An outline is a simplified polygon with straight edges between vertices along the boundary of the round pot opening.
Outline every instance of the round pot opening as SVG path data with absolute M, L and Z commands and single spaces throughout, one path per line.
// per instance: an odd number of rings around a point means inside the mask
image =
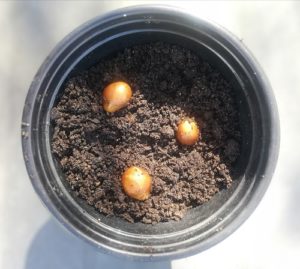
M 244 46 L 228 32 L 212 23 L 198 19 L 171 7 L 148 7 L 143 6 L 119 10 L 102 17 L 98 17 L 75 30 L 59 44 L 44 62 L 31 85 L 24 107 L 22 130 L 23 153 L 28 172 L 37 193 L 56 218 L 74 233 L 106 251 L 131 256 L 149 259 L 181 257 L 201 251 L 217 243 L 233 232 L 253 211 L 262 197 L 270 181 L 277 159 L 279 144 L 279 128 L 276 104 L 269 85 L 262 71 Z M 124 48 L 157 41 L 163 41 L 187 48 L 198 54 L 223 74 L 228 81 L 234 88 L 240 114 L 240 121 L 242 132 L 242 153 L 236 164 L 239 174 L 230 189 L 222 191 L 205 204 L 189 211 L 181 221 L 148 225 L 140 223 L 132 224 L 118 218 L 107 218 L 73 195 L 51 153 L 50 141 L 52 133 L 50 118 L 51 109 L 58 99 L 63 85 L 67 79 L 95 64 L 100 60 Z

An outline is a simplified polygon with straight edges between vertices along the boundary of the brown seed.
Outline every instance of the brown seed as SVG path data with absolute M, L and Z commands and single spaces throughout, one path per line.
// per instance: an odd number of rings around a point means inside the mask
M 177 130 L 176 137 L 179 142 L 184 145 L 191 145 L 195 144 L 198 140 L 200 135 L 200 131 L 195 121 L 190 119 L 183 119 L 179 124 Z
M 134 166 L 133 166 L 131 167 L 130 167 L 123 173 L 121 181 L 124 190 L 127 195 L 132 198 L 139 200 L 145 200 L 149 198 L 151 190 L 152 181 L 151 177 L 145 169 Z
M 132 96 L 132 92 L 131 88 L 127 83 L 120 81 L 112 83 L 105 87 L 103 91 L 103 107 L 105 111 L 110 112 L 115 112 L 126 106 Z

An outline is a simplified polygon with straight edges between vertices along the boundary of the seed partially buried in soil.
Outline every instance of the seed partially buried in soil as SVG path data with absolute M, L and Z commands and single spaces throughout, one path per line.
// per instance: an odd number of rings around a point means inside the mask
M 140 201 L 148 199 L 150 195 L 152 185 L 152 181 L 151 177 L 148 172 L 144 169 L 136 166 L 130 166 L 123 174 L 121 180 L 122 186 L 126 194 L 130 197 Z
M 103 91 L 102 98 L 102 102 L 104 110 L 111 113 L 115 112 L 127 106 L 132 96 L 132 92 L 131 88 L 127 83 L 121 81 L 112 83 L 105 87 Z
M 200 136 L 200 132 L 199 128 L 197 124 L 194 120 L 190 119 L 183 119 L 178 125 L 176 135 L 177 140 L 183 145 L 191 145 L 195 144 L 198 140 Z

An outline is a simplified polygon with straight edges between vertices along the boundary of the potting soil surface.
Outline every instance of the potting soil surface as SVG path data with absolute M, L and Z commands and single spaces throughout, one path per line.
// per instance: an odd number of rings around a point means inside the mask
M 53 131 L 51 143 L 53 153 L 65 176 L 66 181 L 71 187 L 72 192 L 102 213 L 108 216 L 118 216 L 130 222 L 141 222 L 149 224 L 181 219 L 188 209 L 198 206 L 209 200 L 222 189 L 229 188 L 234 177 L 234 164 L 239 156 L 241 140 L 238 112 L 232 87 L 218 71 L 190 50 L 174 45 L 159 42 L 131 47 L 103 60 L 89 69 L 70 79 L 65 83 L 61 96 L 51 112 Z M 137 201 L 127 196 L 123 191 L 121 184 L 121 176 L 125 169 L 133 165 L 146 169 L 152 177 L 153 183 L 150 198 L 144 201 Z M 133 95 L 128 106 L 115 113 L 109 114 L 102 109 L 102 90 L 110 83 L 121 80 L 126 82 L 132 87 Z M 175 136 L 177 125 L 182 118 L 195 118 L 201 130 L 201 138 L 194 146 L 181 146 Z

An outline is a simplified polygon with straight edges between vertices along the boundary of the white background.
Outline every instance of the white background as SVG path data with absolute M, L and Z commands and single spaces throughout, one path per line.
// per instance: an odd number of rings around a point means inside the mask
M 32 188 L 26 172 L 22 158 L 20 132 L 21 116 L 24 100 L 31 81 L 39 66 L 50 51 L 66 34 L 90 18 L 116 8 L 131 5 L 154 2 L 137 1 L 133 2 L 126 1 L 68 2 L 0 2 L 0 9 L 0 194 L 0 268 L 10 269 L 15 268 L 37 269 L 64 268 L 142 268 L 207 268 L 238 269 L 300 268 L 300 181 L 299 177 L 300 159 L 300 116 L 300 2 L 201 2 L 191 1 L 173 2 L 169 1 L 164 3 L 183 7 L 196 15 L 214 20 L 236 34 L 244 42 L 257 58 L 269 78 L 274 90 L 279 107 L 281 123 L 281 150 L 276 172 L 270 187 L 255 213 L 231 236 L 216 246 L 195 256 L 180 260 L 151 264 L 143 264 L 119 259 L 99 253 L 90 246 L 66 232 L 60 225 L 56 223 L 38 199 Z

